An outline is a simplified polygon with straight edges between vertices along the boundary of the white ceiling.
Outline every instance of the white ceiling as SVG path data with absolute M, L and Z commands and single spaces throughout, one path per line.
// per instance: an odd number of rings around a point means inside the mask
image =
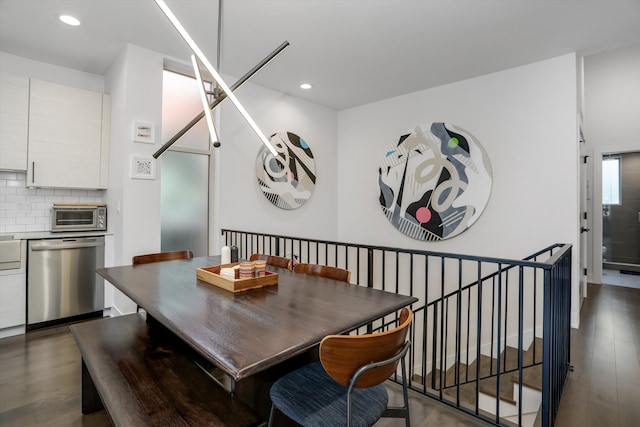
M 252 78 L 253 82 L 339 110 L 573 52 L 586 55 L 640 42 L 640 1 L 595 0 L 223 0 L 222 47 L 221 69 L 226 75 L 241 76 L 285 40 L 292 44 Z M 187 62 L 191 52 L 152 0 L 0 0 L 0 51 L 66 67 L 102 75 L 126 42 L 165 54 L 169 57 Z M 218 21 L 218 0 L 165 0 L 212 63 L 216 64 Z M 74 28 L 63 25 L 55 17 L 61 13 L 73 14 L 83 22 L 82 26 Z M 313 90 L 303 92 L 298 86 L 303 80 L 313 83 Z

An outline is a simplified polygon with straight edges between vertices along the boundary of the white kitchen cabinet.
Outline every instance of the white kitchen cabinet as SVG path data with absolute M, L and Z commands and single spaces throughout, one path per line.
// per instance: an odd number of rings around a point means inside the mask
M 18 274 L 0 275 L 0 330 L 18 326 L 25 325 L 26 321 L 26 273 L 23 272 Z M 0 332 L 1 337 L 3 332 Z
M 19 170 L 23 171 L 27 169 L 27 149 L 28 127 L 29 97 L 29 78 L 7 74 L 0 74 L 0 169 L 11 170 Z
M 37 80 L 31 78 L 29 105 L 29 125 L 27 175 L 27 186 L 42 187 L 98 189 L 107 187 L 108 181 L 109 134 L 110 118 L 110 97 L 104 94 Z
M 3 241 L 6 245 L 0 247 L 0 255 L 0 261 L 2 261 L 2 270 L 0 270 L 0 338 L 21 334 L 25 333 L 26 315 L 26 239 L 19 242 L 19 253 L 15 253 L 14 248 L 13 241 Z

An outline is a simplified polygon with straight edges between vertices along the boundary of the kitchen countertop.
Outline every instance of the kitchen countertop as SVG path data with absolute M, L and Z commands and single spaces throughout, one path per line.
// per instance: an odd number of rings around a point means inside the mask
M 111 235 L 114 233 L 107 231 L 91 231 L 69 232 L 36 231 L 38 232 L 13 232 L 0 233 L 0 239 L 7 238 L 17 240 L 28 240 L 45 239 L 68 238 L 84 237 L 103 236 Z

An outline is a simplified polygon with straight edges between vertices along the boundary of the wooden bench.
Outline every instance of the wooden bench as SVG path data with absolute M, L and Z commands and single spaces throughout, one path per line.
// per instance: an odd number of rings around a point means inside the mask
M 148 323 L 136 314 L 111 318 L 107 318 L 76 324 L 70 327 L 82 356 L 82 412 L 86 414 L 105 408 L 116 426 L 257 426 L 263 422 L 251 409 L 220 386 L 189 358 L 189 348 L 158 323 Z

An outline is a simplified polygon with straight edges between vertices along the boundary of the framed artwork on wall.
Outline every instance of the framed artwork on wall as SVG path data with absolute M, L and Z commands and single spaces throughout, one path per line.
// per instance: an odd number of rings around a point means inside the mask
M 256 173 L 258 184 L 265 197 L 273 204 L 281 209 L 290 210 L 298 208 L 305 204 L 310 198 L 314 190 L 316 181 L 316 166 L 312 151 L 304 139 L 291 132 L 280 132 L 272 135 L 270 141 L 278 153 L 275 158 L 265 146 L 260 149 L 256 161 Z
M 131 178 L 136 179 L 148 179 L 152 180 L 155 179 L 155 160 L 152 156 L 135 155 L 131 155 Z
M 155 125 L 150 123 L 137 122 L 134 122 L 133 137 L 133 141 L 136 142 L 148 143 L 152 144 L 155 143 Z
M 387 149 L 378 171 L 378 190 L 379 202 L 385 215 L 395 228 L 406 235 L 418 240 L 437 241 L 455 237 L 469 228 L 477 221 L 489 201 L 492 185 L 492 170 L 488 155 L 477 139 L 468 132 L 450 123 L 432 123 L 425 126 L 418 126 L 411 132 L 400 136 L 397 143 Z

